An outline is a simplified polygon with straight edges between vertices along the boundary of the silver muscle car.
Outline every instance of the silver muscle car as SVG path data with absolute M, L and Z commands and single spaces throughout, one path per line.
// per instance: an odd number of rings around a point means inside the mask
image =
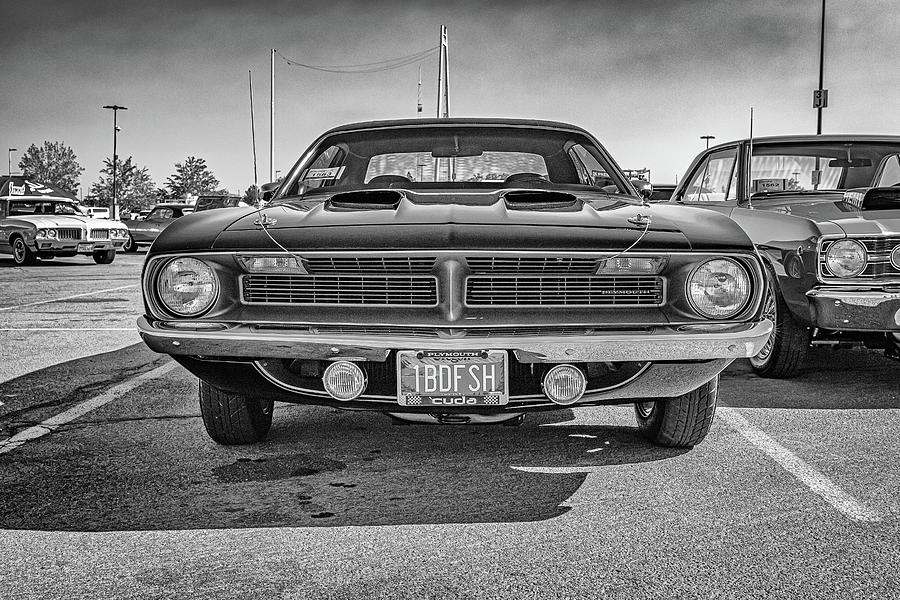
M 11 254 L 14 262 L 18 265 L 34 264 L 38 259 L 82 255 L 91 255 L 97 264 L 108 264 L 113 262 L 117 249 L 122 247 L 128 237 L 128 229 L 121 222 L 86 217 L 78 209 L 75 199 L 68 194 L 50 185 L 32 181 L 20 176 L 0 178 L 0 253 Z

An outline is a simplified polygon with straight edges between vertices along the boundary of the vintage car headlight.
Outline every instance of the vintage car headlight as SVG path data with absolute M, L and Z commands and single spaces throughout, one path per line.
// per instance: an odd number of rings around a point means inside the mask
M 167 310 L 176 315 L 189 317 L 198 315 L 209 309 L 216 300 L 219 289 L 218 278 L 212 268 L 202 261 L 194 258 L 187 257 L 170 259 L 158 273 L 156 287 L 159 300 Z
M 726 258 L 708 260 L 694 270 L 688 281 L 687 289 L 690 302 L 699 313 L 709 318 L 728 318 L 740 312 L 745 307 L 751 296 L 751 281 L 747 270 L 737 261 Z
M 37 238 L 53 239 L 57 239 L 57 231 L 54 229 L 38 229 L 36 235 Z
M 113 238 L 122 239 L 126 239 L 128 236 L 128 229 L 110 229 L 110 236 Z
M 835 242 L 830 245 L 825 255 L 825 262 L 830 272 L 837 277 L 846 278 L 853 277 L 859 274 L 865 269 L 867 262 L 867 253 L 864 246 L 860 242 L 850 239 L 844 239 Z

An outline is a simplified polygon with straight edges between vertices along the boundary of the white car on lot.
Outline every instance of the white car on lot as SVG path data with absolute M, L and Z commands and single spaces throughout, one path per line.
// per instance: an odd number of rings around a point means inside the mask
M 0 177 L 0 253 L 11 254 L 15 263 L 19 265 L 34 264 L 38 259 L 64 256 L 91 255 L 97 264 L 108 264 L 113 262 L 117 249 L 122 247 L 128 237 L 128 228 L 120 222 L 86 217 L 79 211 L 75 200 L 66 193 L 50 185 L 34 182 L 20 176 Z

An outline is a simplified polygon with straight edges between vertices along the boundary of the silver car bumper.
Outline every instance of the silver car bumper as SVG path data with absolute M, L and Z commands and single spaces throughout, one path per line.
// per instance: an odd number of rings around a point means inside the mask
M 455 338 L 379 335 L 314 334 L 304 331 L 260 329 L 248 324 L 211 324 L 203 322 L 168 324 L 140 317 L 137 322 L 140 334 L 150 348 L 160 353 L 202 357 L 291 358 L 316 360 L 342 358 L 384 361 L 391 350 L 402 349 L 504 349 L 513 351 L 518 361 L 526 363 L 545 363 L 624 361 L 691 361 L 746 358 L 758 354 L 772 332 L 772 324 L 769 320 L 733 325 L 700 325 L 680 328 L 656 327 L 649 331 L 604 333 L 593 335 L 543 335 L 478 337 L 471 329 L 465 337 Z
M 849 331 L 896 332 L 900 331 L 900 289 L 884 289 L 880 290 L 864 289 L 851 289 L 835 287 L 819 287 L 806 293 L 813 311 L 813 323 L 817 326 L 825 329 Z

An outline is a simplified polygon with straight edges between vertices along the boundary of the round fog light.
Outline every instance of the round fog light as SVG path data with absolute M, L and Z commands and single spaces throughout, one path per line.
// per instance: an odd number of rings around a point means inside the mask
M 560 405 L 569 405 L 578 401 L 585 392 L 586 384 L 586 378 L 581 370 L 573 366 L 565 364 L 553 367 L 544 377 L 542 386 L 545 395 L 553 402 Z
M 322 380 L 326 392 L 334 398 L 341 401 L 350 401 L 361 395 L 366 388 L 367 380 L 364 371 L 355 363 L 347 361 L 338 361 L 330 364 L 325 370 Z

